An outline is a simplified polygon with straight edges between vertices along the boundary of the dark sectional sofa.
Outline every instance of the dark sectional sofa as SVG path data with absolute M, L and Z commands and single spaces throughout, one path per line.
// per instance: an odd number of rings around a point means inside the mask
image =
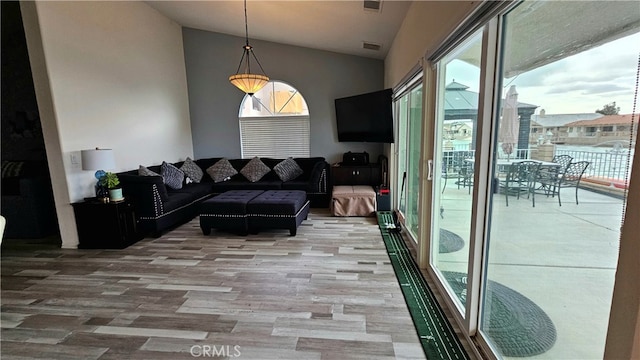
M 309 158 L 293 158 L 303 171 L 303 174 L 293 180 L 284 182 L 272 170 L 257 182 L 250 182 L 239 171 L 252 159 L 227 159 L 239 173 L 233 176 L 228 180 L 215 183 L 205 170 L 214 164 L 222 158 L 210 158 L 195 160 L 196 164 L 203 170 L 204 175 L 200 183 L 183 184 L 182 189 L 175 190 L 165 186 L 162 176 L 144 176 L 138 175 L 138 169 L 118 173 L 125 198 L 133 203 L 137 220 L 138 231 L 144 234 L 151 234 L 157 237 L 164 231 L 175 226 L 189 221 L 199 214 L 199 204 L 206 199 L 229 190 L 302 190 L 306 192 L 312 207 L 328 207 L 330 196 L 329 183 L 328 185 L 330 167 L 323 157 L 313 157 Z M 262 162 L 271 169 L 284 159 L 261 158 Z M 146 167 L 150 170 L 160 174 L 160 165 Z M 172 163 L 178 168 L 182 167 L 183 162 Z

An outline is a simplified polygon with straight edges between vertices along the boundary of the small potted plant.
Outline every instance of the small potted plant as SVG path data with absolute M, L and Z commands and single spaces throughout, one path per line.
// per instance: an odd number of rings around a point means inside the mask
M 124 199 L 122 195 L 122 189 L 120 186 L 120 182 L 118 176 L 114 173 L 110 172 L 106 172 L 100 180 L 101 184 L 108 189 L 109 195 L 109 200 L 113 202 L 120 201 Z

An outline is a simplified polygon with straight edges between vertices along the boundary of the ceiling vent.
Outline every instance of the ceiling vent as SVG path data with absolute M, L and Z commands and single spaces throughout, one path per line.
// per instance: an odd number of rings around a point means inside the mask
M 380 0 L 365 0 L 363 1 L 364 5 L 364 10 L 367 11 L 381 12 L 382 1 Z
M 369 42 L 363 42 L 363 48 L 369 50 L 379 51 L 381 48 L 381 46 L 382 45 Z

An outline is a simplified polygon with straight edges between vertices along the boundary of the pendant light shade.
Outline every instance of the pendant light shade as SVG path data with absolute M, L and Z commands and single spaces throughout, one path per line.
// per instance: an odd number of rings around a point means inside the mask
M 240 90 L 251 96 L 263 87 L 269 82 L 269 78 L 264 73 L 264 71 L 253 51 L 253 47 L 249 45 L 248 32 L 247 12 L 246 7 L 246 0 L 244 2 L 246 41 L 245 45 L 243 47 L 243 53 L 236 74 L 230 76 L 229 81 Z M 251 56 L 255 61 L 261 70 L 262 74 L 251 73 Z M 240 71 L 244 64 L 243 72 Z
M 268 83 L 269 79 L 268 77 L 263 75 L 255 74 L 243 73 L 245 74 L 238 74 L 230 76 L 229 80 L 231 83 L 242 91 L 250 95 L 252 95 L 263 87 Z

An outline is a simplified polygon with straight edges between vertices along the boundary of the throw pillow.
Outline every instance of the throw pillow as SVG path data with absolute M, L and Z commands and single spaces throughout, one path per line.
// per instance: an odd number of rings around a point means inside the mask
M 138 175 L 143 176 L 161 176 L 161 175 L 155 172 L 150 170 L 147 167 L 140 165 L 139 164 Z
M 257 182 L 269 172 L 272 170 L 257 157 L 253 157 L 241 170 L 240 173 L 246 177 L 250 182 Z
M 183 183 L 184 177 L 184 173 L 179 169 L 173 165 L 163 161 L 161 168 L 161 174 L 164 180 L 165 185 L 172 189 L 181 189 Z
M 138 174 L 139 176 L 148 177 L 156 176 L 161 178 L 163 177 L 159 174 L 154 172 L 145 167 L 146 166 L 139 165 Z M 167 191 L 166 186 L 163 181 L 161 184 L 156 184 L 159 196 L 163 202 L 168 201 L 169 197 Z
M 282 181 L 289 181 L 294 179 L 298 177 L 303 174 L 303 171 L 293 158 L 290 157 L 278 163 L 274 168 L 274 171 Z
M 227 180 L 232 176 L 237 174 L 237 171 L 226 158 L 221 159 L 213 165 L 206 169 L 206 172 L 210 175 L 214 182 L 221 182 Z
M 188 156 L 180 168 L 184 173 L 190 181 L 187 179 L 187 185 L 191 181 L 195 183 L 199 183 L 203 176 L 203 172 L 201 168 L 191 159 Z

